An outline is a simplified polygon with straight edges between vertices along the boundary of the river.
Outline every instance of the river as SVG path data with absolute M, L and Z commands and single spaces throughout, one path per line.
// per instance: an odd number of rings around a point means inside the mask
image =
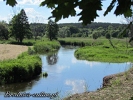
M 76 48 L 67 48 L 61 47 L 58 53 L 51 54 L 47 55 L 40 55 L 40 56 L 42 59 L 42 72 L 46 72 L 48 73 L 48 77 L 44 77 L 41 75 L 39 76 L 35 79 L 29 82 L 22 83 L 18 83 L 5 85 L 0 86 L 0 100 L 4 100 L 8 99 L 13 100 L 49 100 L 50 98 L 50 96 L 53 97 L 57 95 L 59 96 L 57 99 L 65 97 L 75 93 L 81 93 L 87 91 L 94 91 L 101 87 L 102 86 L 103 78 L 104 76 L 121 72 L 128 70 L 131 65 L 129 62 L 123 63 L 110 63 L 100 62 L 81 60 L 77 60 L 74 56 L 74 50 L 75 52 Z M 38 95 L 40 96 L 40 93 L 42 97 L 37 97 Z M 23 97 L 20 97 L 20 93 L 21 95 Z

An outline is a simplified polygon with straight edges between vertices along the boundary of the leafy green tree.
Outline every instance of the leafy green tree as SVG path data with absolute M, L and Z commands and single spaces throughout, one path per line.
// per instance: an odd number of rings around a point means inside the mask
M 32 35 L 34 36 L 35 42 L 36 40 L 39 36 L 42 37 L 45 35 L 45 25 L 41 23 L 34 23 L 30 24 L 30 29 L 31 27 Z
M 22 43 L 22 42 L 25 37 L 30 38 L 32 37 L 32 32 L 31 34 L 30 26 L 28 20 L 28 18 L 23 8 L 20 12 L 21 13 L 19 13 L 13 17 L 11 21 L 10 22 L 11 28 L 10 26 L 11 32 L 11 36 L 14 36 L 17 41 L 21 43 Z
M 119 30 L 115 30 L 112 34 L 112 37 L 117 38 L 119 33 Z
M 6 23 L 4 22 L 0 22 L 0 38 L 3 39 L 8 40 L 9 34 L 8 28 Z
M 69 34 L 71 34 L 69 28 L 70 27 L 65 26 L 60 28 L 59 27 L 58 36 L 63 38 L 68 37 L 72 36 Z
M 46 32 L 47 34 L 46 33 L 47 36 L 50 40 L 51 42 L 53 39 L 57 39 L 58 32 L 59 28 L 57 24 L 51 20 L 49 20 L 46 30 L 48 31 Z
M 97 39 L 99 37 L 98 34 L 99 33 L 93 33 L 92 35 L 93 39 Z
M 111 36 L 108 32 L 106 35 L 107 40 L 108 39 L 112 38 L 111 37 Z

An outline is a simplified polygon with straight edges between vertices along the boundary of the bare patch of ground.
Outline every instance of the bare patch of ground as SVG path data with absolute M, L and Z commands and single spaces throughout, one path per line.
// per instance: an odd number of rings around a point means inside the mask
M 133 68 L 131 68 L 131 69 L 123 73 L 113 75 L 105 77 L 106 79 L 103 80 L 107 82 L 103 85 L 106 85 L 102 88 L 94 92 L 87 92 L 79 94 L 75 94 L 71 96 L 64 98 L 64 100 L 130 100 L 131 98 L 132 96 L 133 98 Z
M 17 56 L 23 52 L 27 51 L 28 50 L 28 46 L 16 45 L 4 44 L 0 44 L 0 60 L 4 60 L 17 58 Z

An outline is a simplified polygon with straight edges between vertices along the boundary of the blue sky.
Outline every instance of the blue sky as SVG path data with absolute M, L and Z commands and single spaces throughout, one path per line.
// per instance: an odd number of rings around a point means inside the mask
M 32 22 L 46 23 L 49 21 L 47 20 L 50 15 L 51 17 L 51 12 L 52 10 L 47 8 L 47 7 L 43 6 L 45 7 L 39 7 L 40 2 L 44 0 L 17 0 L 18 4 L 14 7 L 9 6 L 5 4 L 7 3 L 2 0 L 0 0 L 0 8 L 1 6 L 0 13 L 0 21 L 2 20 L 6 20 L 4 21 L 9 22 L 13 16 L 13 15 L 18 13 L 22 9 L 24 9 L 29 19 L 30 24 Z M 118 23 L 122 23 L 123 17 L 121 16 L 116 17 L 113 13 L 113 11 L 106 16 L 105 17 L 103 16 L 104 12 L 109 4 L 110 4 L 111 0 L 104 0 L 103 2 L 103 6 L 102 8 L 103 10 L 99 12 L 98 13 L 100 17 L 97 18 L 93 21 L 98 22 L 103 22 Z M 68 17 L 70 18 L 63 19 L 58 22 L 59 23 L 77 23 L 79 18 L 80 17 Z M 77 13 L 81 12 L 80 11 L 80 9 L 76 8 Z

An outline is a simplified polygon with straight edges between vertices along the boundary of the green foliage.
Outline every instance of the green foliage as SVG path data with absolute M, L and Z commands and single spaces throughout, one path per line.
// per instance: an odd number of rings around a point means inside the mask
M 104 39 L 98 40 L 94 42 L 94 40 L 89 38 L 84 38 L 80 37 L 82 38 L 62 38 L 64 39 L 60 38 L 57 40 L 59 41 L 61 45 L 68 45 L 81 46 L 91 46 L 92 44 L 95 45 L 103 45 L 103 43 L 104 43 L 106 39 Z
M 7 4 L 8 4 L 13 7 L 14 6 L 18 3 L 17 2 L 16 0 L 6 0 L 6 5 Z M 4 1 L 5 1 L 5 0 L 4 0 Z
M 98 32 L 94 31 L 92 35 L 93 39 L 97 39 L 99 36 Z
M 33 48 L 29 47 L 28 48 L 28 54 L 31 55 L 35 54 L 35 50 Z
M 43 77 L 47 77 L 48 75 L 47 71 L 46 73 L 45 71 L 43 74 Z
M 36 55 L 30 56 L 26 53 L 21 54 L 18 58 L 19 59 L 14 59 L 5 61 L 1 61 L 0 64 L 0 81 L 1 79 L 0 84 L 2 84 L 12 83 L 19 82 L 28 81 L 33 78 L 40 74 L 42 69 L 41 66 L 41 59 L 40 57 Z
M 58 50 L 60 47 L 60 46 L 59 42 L 55 41 L 45 41 L 41 42 L 37 42 L 34 46 L 34 49 L 36 53 L 46 53 L 52 51 Z
M 108 32 L 106 35 L 107 40 L 108 39 L 112 38 L 111 37 L 111 36 Z
M 45 31 L 46 25 L 41 23 L 31 23 L 30 26 L 32 33 L 34 37 L 35 41 L 37 40 L 38 36 L 43 37 L 45 35 Z
M 58 31 L 58 25 L 54 22 L 51 20 L 49 20 L 47 27 L 47 35 L 46 33 L 47 36 L 50 40 L 51 42 L 53 39 L 57 39 Z
M 128 100 L 133 100 L 133 97 L 132 97 Z
M 22 42 L 25 37 L 29 38 L 33 37 L 32 36 L 30 29 L 30 26 L 28 20 L 28 18 L 24 10 L 22 9 L 19 14 L 15 15 L 10 22 L 10 24 L 11 36 L 14 36 L 17 41 L 21 43 L 22 43 Z
M 0 22 L 0 39 L 3 39 L 8 40 L 8 39 L 9 35 L 8 37 L 9 33 L 8 28 L 6 23 L 4 22 Z
M 91 46 L 80 48 L 75 51 L 75 55 L 78 59 L 82 59 L 90 61 L 96 61 L 111 62 L 133 62 L 133 52 L 131 47 L 127 48 L 126 47 L 126 42 L 125 42 L 122 40 L 112 40 L 112 43 L 116 45 L 114 46 L 118 49 L 113 49 L 112 47 L 108 41 L 103 41 L 103 44 L 101 45 L 97 45 Z M 121 42 L 118 42 L 119 41 Z

